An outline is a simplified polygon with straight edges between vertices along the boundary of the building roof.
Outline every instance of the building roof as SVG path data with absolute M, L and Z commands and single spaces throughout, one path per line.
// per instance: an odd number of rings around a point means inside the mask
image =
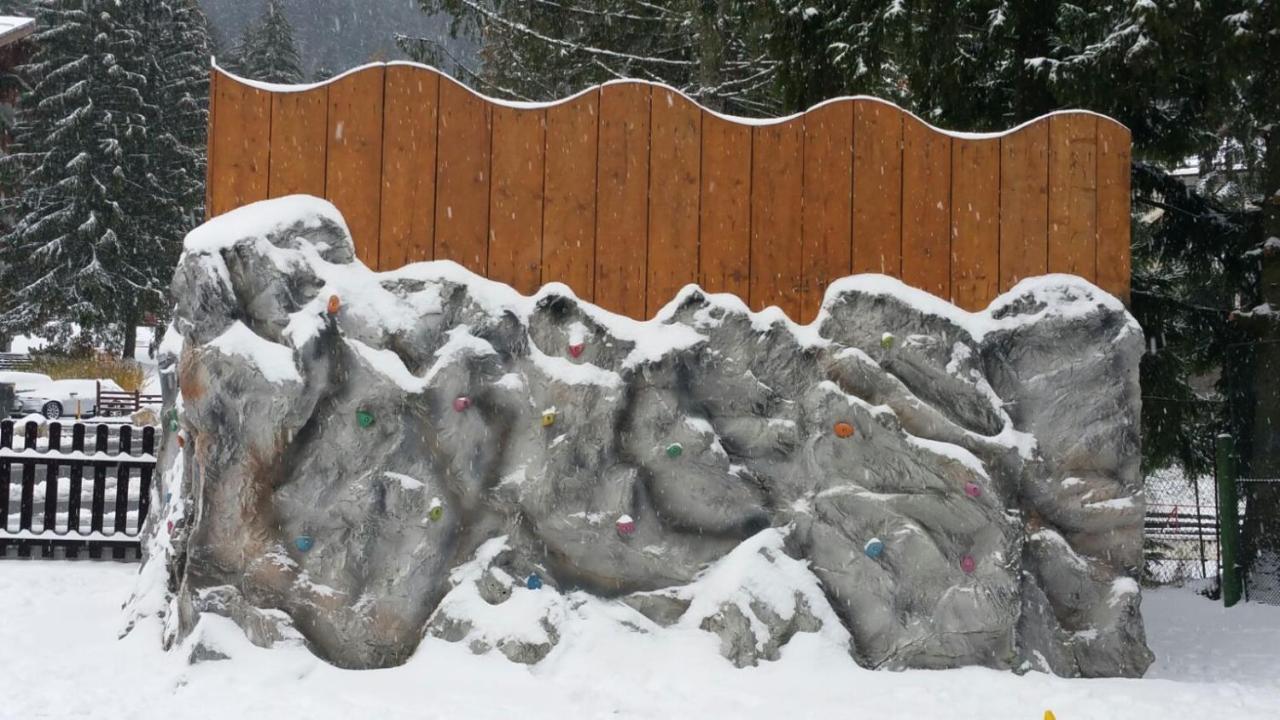
M 32 34 L 35 29 L 35 21 L 31 18 L 15 16 L 0 16 L 0 47 L 16 42 Z

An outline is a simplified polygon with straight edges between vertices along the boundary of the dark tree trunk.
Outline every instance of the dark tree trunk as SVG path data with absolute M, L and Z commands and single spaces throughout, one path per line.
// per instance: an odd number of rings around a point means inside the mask
M 123 347 L 121 349 L 121 357 L 125 359 L 133 359 L 136 347 L 137 337 L 137 326 L 138 320 L 136 312 L 129 314 L 126 324 L 124 335 Z
M 1280 314 L 1280 236 L 1280 128 L 1269 132 L 1266 141 L 1260 250 L 1261 264 L 1260 301 L 1269 312 L 1257 309 L 1249 313 L 1248 326 L 1257 340 L 1253 388 L 1254 406 L 1252 414 L 1247 473 L 1250 478 L 1280 479 Z M 1251 582 L 1280 588 L 1280 482 L 1245 483 L 1242 494 L 1246 503 L 1243 551 Z

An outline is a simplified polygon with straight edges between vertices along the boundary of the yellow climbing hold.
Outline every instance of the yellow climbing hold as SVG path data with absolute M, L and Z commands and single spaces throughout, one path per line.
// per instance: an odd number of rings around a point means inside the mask
M 1044 720 L 1056 720 L 1055 714 L 1050 710 L 1046 710 L 1044 714 Z
M 555 423 L 557 414 L 554 409 L 550 409 L 543 412 L 541 419 L 541 423 L 543 427 L 550 427 Z

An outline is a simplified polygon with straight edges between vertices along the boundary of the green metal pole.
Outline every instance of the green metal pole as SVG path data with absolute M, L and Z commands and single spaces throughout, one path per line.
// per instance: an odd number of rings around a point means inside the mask
M 1230 435 L 1222 434 L 1217 437 L 1217 468 L 1219 527 L 1222 562 L 1221 590 L 1225 607 L 1231 607 L 1241 600 L 1242 591 L 1241 574 L 1238 566 L 1239 550 L 1239 526 L 1237 488 L 1237 472 L 1234 441 Z

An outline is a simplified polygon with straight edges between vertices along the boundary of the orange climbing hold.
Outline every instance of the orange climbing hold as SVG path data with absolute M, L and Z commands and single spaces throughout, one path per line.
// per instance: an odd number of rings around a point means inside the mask
M 844 422 L 837 422 L 834 427 L 834 431 L 837 436 L 841 438 L 850 438 L 855 432 L 854 428 L 850 423 Z
M 330 315 L 336 315 L 341 307 L 341 302 L 339 296 L 335 294 L 330 296 L 327 305 L 327 313 Z

